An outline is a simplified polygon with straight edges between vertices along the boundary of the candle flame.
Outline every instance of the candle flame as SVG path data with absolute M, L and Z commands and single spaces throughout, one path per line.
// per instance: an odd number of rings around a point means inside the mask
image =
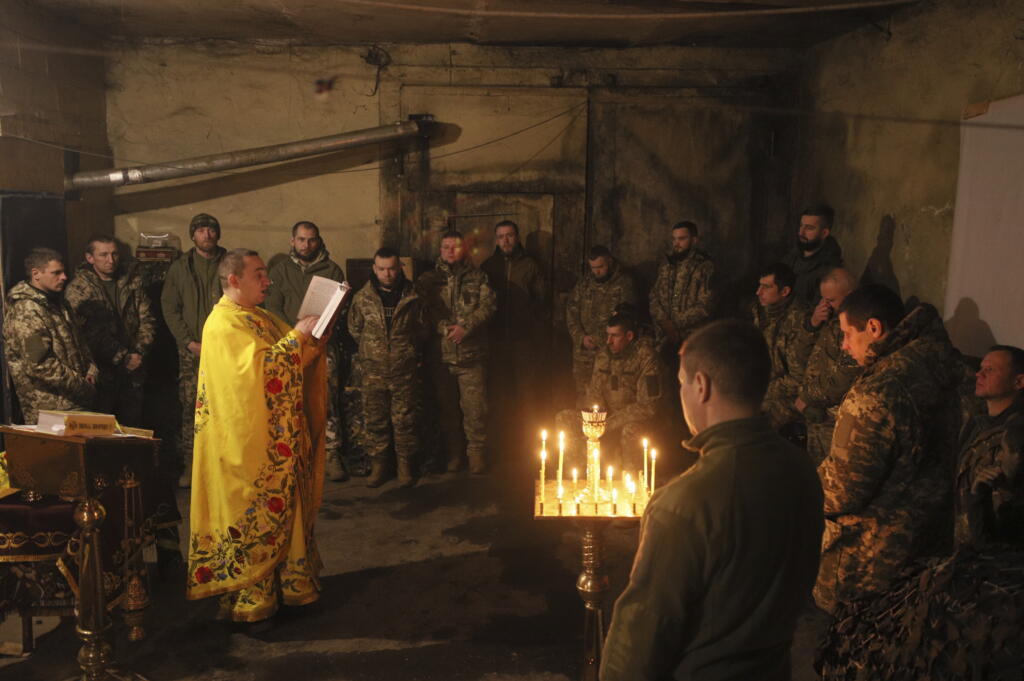
M 657 451 L 656 449 L 652 449 L 651 452 L 651 458 L 652 460 L 656 459 L 657 455 Z
M 546 441 L 548 436 L 548 433 L 546 429 L 541 431 L 541 436 L 542 440 Z
M 607 476 L 610 483 L 613 479 L 613 474 L 614 470 L 613 466 L 609 465 L 607 468 Z
M 546 460 L 547 456 L 547 451 L 542 449 L 540 455 L 540 456 L 542 460 Z
M 564 489 L 562 485 L 559 485 L 557 489 L 557 497 L 560 501 L 562 498 L 564 493 Z
M 647 438 L 643 438 L 642 443 L 642 444 L 645 449 L 649 446 L 649 442 Z

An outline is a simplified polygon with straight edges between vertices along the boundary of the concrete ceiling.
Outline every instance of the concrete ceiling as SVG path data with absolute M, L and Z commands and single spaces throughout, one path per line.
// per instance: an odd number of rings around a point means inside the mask
M 303 44 L 351 44 L 385 42 L 469 42 L 478 44 L 612 46 L 675 44 L 746 46 L 803 46 L 883 19 L 888 12 L 917 0 L 705 0 L 699 3 L 682 0 L 33 0 L 33 4 L 47 8 L 104 36 L 130 39 L 186 39 L 285 40 Z

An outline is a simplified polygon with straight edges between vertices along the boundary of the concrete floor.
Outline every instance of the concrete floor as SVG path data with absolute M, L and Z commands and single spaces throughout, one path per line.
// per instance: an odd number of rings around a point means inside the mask
M 476 478 L 460 474 L 424 478 L 415 488 L 400 491 L 393 482 L 377 490 L 367 489 L 358 478 L 344 484 L 328 483 L 317 531 L 325 565 L 323 598 L 316 604 L 279 613 L 275 628 L 263 634 L 243 634 L 213 619 L 214 601 L 185 602 L 180 580 L 159 583 L 149 614 L 149 639 L 129 646 L 118 623 L 115 630 L 117 662 L 153 681 L 411 680 L 552 681 L 578 678 L 583 606 L 574 588 L 579 566 L 579 539 L 571 523 L 532 520 L 529 477 L 511 469 Z M 0 670 L 0 680 L 49 681 L 73 676 L 78 645 L 71 625 L 65 624 L 38 640 L 36 653 L 27 659 L 8 658 Z M 608 606 L 625 584 L 638 535 L 635 525 L 608 529 L 606 556 L 612 582 Z M 794 680 L 817 678 L 809 666 L 820 621 L 810 617 L 802 622 L 794 649 Z

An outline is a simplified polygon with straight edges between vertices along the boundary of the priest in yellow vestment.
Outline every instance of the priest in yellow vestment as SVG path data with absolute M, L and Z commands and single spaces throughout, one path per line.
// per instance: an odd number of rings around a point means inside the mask
M 313 524 L 321 499 L 324 464 L 324 421 L 326 414 L 326 379 L 323 344 L 309 335 L 318 318 L 299 319 L 295 329 L 260 307 L 270 282 L 265 265 L 256 252 L 238 248 L 225 254 L 218 268 L 224 293 L 207 320 L 202 337 L 196 411 L 187 587 L 189 600 L 221 595 L 220 618 L 252 623 L 271 617 L 280 605 L 303 605 L 318 600 L 321 564 L 313 536 Z

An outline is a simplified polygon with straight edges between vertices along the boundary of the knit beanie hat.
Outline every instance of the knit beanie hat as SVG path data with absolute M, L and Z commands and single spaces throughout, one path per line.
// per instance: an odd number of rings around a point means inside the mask
M 189 238 L 193 237 L 196 230 L 203 227 L 211 228 L 216 232 L 219 239 L 221 235 L 221 230 L 218 220 L 214 217 L 205 213 L 201 213 L 194 216 L 191 220 L 189 227 Z

